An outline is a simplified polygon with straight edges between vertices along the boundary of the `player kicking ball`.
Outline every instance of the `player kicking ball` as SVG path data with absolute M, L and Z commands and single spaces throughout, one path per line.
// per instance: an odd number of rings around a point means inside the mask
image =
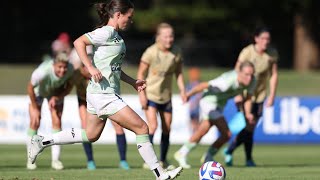
M 52 135 L 52 137 L 33 136 L 29 150 L 29 158 L 33 164 L 38 155 L 43 149 L 52 145 L 61 144 L 68 144 L 88 142 L 94 142 L 99 139 L 108 119 L 135 133 L 136 137 L 137 150 L 145 162 L 158 180 L 174 179 L 182 170 L 182 166 L 167 172 L 161 167 L 152 145 L 149 139 L 148 125 L 136 112 L 132 110 L 120 96 L 120 80 L 124 81 L 136 89 L 139 93 L 143 93 L 146 87 L 146 81 L 134 79 L 123 72 L 121 68 L 126 52 L 126 47 L 124 41 L 118 31 L 127 29 L 132 22 L 134 11 L 134 6 L 130 0 L 112 0 L 107 3 L 97 3 L 96 6 L 101 19 L 101 23 L 96 29 L 91 32 L 86 33 L 74 41 L 74 45 L 81 60 L 88 70 L 91 76 L 87 89 L 87 93 L 86 97 L 87 103 L 87 112 L 86 119 L 87 125 L 85 129 L 72 128 Z M 95 46 L 93 60 L 90 60 L 85 49 L 89 45 Z

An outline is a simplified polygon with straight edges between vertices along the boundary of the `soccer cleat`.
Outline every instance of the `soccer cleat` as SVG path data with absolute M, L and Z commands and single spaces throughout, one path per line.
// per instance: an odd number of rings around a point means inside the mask
M 64 167 L 61 161 L 57 160 L 53 160 L 51 163 L 51 167 L 56 170 L 62 170 Z
M 192 167 L 187 163 L 186 158 L 186 157 L 181 155 L 179 152 L 178 150 L 174 155 L 175 160 L 180 164 L 178 165 L 186 169 L 190 169 Z
M 233 156 L 230 154 L 225 154 L 225 162 L 226 166 L 233 166 Z
M 249 167 L 256 167 L 256 165 L 254 161 L 252 160 L 247 160 L 246 162 L 246 166 Z
M 207 153 L 203 154 L 200 160 L 201 164 L 206 163 L 204 162 L 214 161 L 213 158 L 213 157 L 209 152 L 205 152 Z
M 164 172 L 161 176 L 156 179 L 158 180 L 169 180 L 174 179 L 178 176 L 179 176 L 183 169 L 182 167 L 178 167 L 178 168 L 168 171 Z
M 226 166 L 233 166 L 233 158 L 232 154 L 228 154 L 227 151 L 227 149 L 225 149 L 224 152 L 223 156 L 224 154 L 224 158 Z
M 32 135 L 31 143 L 28 150 L 29 157 L 28 157 L 30 162 L 32 163 L 30 164 L 34 164 L 38 155 L 43 151 L 44 147 L 42 144 L 42 140 L 45 138 L 43 136 L 35 135 L 33 137 Z
M 125 160 L 121 160 L 119 164 L 119 168 L 122 169 L 126 170 L 130 170 L 130 167 L 127 161 Z
M 95 170 L 96 168 L 95 162 L 92 160 L 90 161 L 88 161 L 87 164 L 87 169 L 90 170 Z
M 35 170 L 37 167 L 36 163 L 32 164 L 31 161 L 28 160 L 27 163 L 26 168 L 29 170 Z
M 175 166 L 169 163 L 167 162 L 169 161 L 160 161 L 160 166 L 164 169 L 168 170 L 172 170 L 176 168 Z

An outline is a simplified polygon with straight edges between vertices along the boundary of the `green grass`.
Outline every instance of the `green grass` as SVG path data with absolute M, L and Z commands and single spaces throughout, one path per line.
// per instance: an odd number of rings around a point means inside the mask
M 278 95 L 286 96 L 293 95 L 319 95 L 319 88 L 318 84 L 320 81 L 320 72 L 316 72 L 298 73 L 292 70 L 279 70 L 279 80 Z M 0 94 L 26 94 L 26 87 L 29 80 L 32 72 L 38 65 L 0 65 L 0 82 L 1 86 L 0 90 Z M 210 80 L 217 76 L 223 72 L 231 69 L 222 68 L 208 67 L 204 68 L 204 66 L 201 70 L 201 78 L 203 81 Z M 137 66 L 130 66 L 124 65 L 123 70 L 132 77 L 136 77 L 137 70 Z M 121 92 L 124 94 L 129 94 L 136 93 L 133 88 L 122 82 L 121 87 L 122 85 Z M 184 72 L 184 76 L 187 83 L 188 77 L 188 67 L 185 67 Z M 177 86 L 175 82 L 173 82 L 174 93 L 177 93 Z
M 141 169 L 142 161 L 134 144 L 128 146 L 127 159 L 133 169 L 126 171 L 118 169 L 118 154 L 116 145 L 108 145 L 94 144 L 94 156 L 96 160 L 97 170 L 93 171 L 88 171 L 85 164 L 86 160 L 84 152 L 81 145 L 69 145 L 63 146 L 62 150 L 61 159 L 65 166 L 65 170 L 59 171 L 51 170 L 50 163 L 51 154 L 48 148 L 39 156 L 37 161 L 38 169 L 33 171 L 26 170 L 25 166 L 26 160 L 26 149 L 24 145 L 0 145 L 0 152 L 1 156 L 0 165 L 0 180 L 45 179 L 55 180 L 58 179 L 95 180 L 99 179 L 116 180 L 122 179 L 139 180 L 144 180 L 155 179 L 152 173 L 148 170 Z M 250 168 L 244 167 L 244 157 L 243 148 L 241 147 L 234 153 L 234 167 L 226 167 L 227 179 L 232 180 L 272 180 L 276 179 L 283 180 L 314 180 L 319 179 L 320 175 L 320 155 L 319 157 L 320 146 L 316 145 L 256 145 L 254 151 L 255 162 L 259 165 L 254 168 Z M 193 168 L 184 171 L 178 179 L 185 180 L 194 180 L 198 179 L 198 172 L 200 165 L 199 159 L 208 146 L 201 145 L 189 154 L 189 161 Z M 172 163 L 176 165 L 176 163 L 172 158 L 173 154 L 180 146 L 178 145 L 172 145 L 168 156 Z M 220 152 L 216 157 L 216 160 L 223 163 L 222 156 Z M 155 147 L 158 155 L 159 146 Z

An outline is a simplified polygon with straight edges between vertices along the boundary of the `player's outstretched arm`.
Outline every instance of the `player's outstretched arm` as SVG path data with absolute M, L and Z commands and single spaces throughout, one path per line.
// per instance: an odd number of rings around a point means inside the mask
M 196 86 L 186 93 L 187 99 L 188 99 L 193 95 L 197 93 L 202 92 L 203 90 L 208 88 L 209 87 L 209 83 L 207 82 L 202 82 Z

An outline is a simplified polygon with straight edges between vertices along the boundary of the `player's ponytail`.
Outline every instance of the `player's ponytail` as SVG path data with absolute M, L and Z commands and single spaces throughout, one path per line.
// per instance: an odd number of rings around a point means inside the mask
M 95 5 L 97 13 L 98 13 L 100 20 L 99 25 L 98 23 L 97 28 L 101 27 L 107 24 L 109 19 L 109 15 L 107 9 L 107 5 L 109 4 L 105 3 L 96 3 Z
M 133 3 L 129 0 L 111 0 L 107 3 L 96 3 L 95 6 L 100 19 L 100 23 L 98 24 L 96 28 L 99 28 L 108 24 L 109 18 L 113 16 L 115 12 L 120 12 L 121 14 L 125 14 L 130 8 L 134 8 L 134 7 Z

